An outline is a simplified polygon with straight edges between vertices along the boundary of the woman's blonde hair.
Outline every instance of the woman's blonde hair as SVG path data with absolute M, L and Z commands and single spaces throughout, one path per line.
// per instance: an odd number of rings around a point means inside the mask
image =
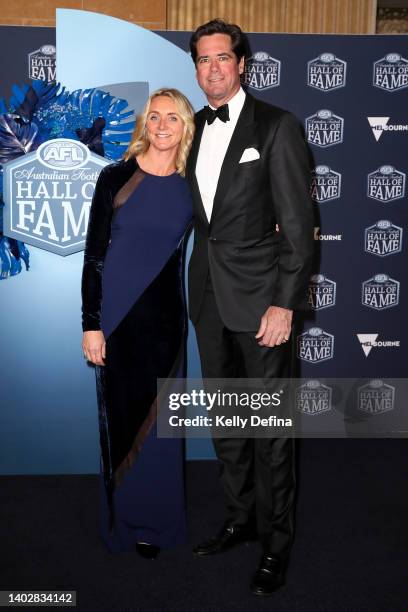
M 178 148 L 176 160 L 176 171 L 184 177 L 187 158 L 190 150 L 194 134 L 194 111 L 186 96 L 176 89 L 168 88 L 161 88 L 150 95 L 141 113 L 138 117 L 137 122 L 132 137 L 131 142 L 123 158 L 127 160 L 140 154 L 146 153 L 150 145 L 147 135 L 146 123 L 152 100 L 157 97 L 162 96 L 167 96 L 175 103 L 178 113 L 184 124 L 183 136 Z

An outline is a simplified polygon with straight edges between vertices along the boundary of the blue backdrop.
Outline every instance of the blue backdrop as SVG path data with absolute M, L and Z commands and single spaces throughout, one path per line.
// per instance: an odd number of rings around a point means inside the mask
M 406 254 L 407 195 L 405 189 L 407 131 L 406 106 L 408 61 L 404 58 L 408 37 L 250 34 L 252 53 L 245 78 L 251 94 L 293 111 L 304 125 L 315 169 L 312 177 L 316 219 L 316 262 L 309 295 L 314 309 L 298 339 L 298 357 L 302 376 L 315 380 L 321 377 L 406 377 L 405 344 L 408 336 L 402 315 L 407 306 L 403 270 Z M 97 473 L 99 458 L 96 404 L 93 370 L 85 365 L 81 353 L 80 296 L 81 252 L 64 258 L 29 245 L 31 269 L 0 282 L 1 304 L 0 330 L 3 348 L 0 429 L 0 473 L 5 474 L 34 473 Z M 125 85 L 131 97 L 131 83 L 148 83 L 149 92 L 165 84 L 180 88 L 199 109 L 205 101 L 195 82 L 193 65 L 187 53 L 189 32 L 161 32 L 157 35 L 126 22 L 93 13 L 58 10 L 57 29 L 0 27 L 0 54 L 9 58 L 0 68 L 0 97 L 10 97 L 12 83 L 29 82 L 28 55 L 44 45 L 57 44 L 57 78 L 69 89 Z M 212 457 L 210 442 L 196 440 L 188 445 L 189 458 Z M 193 330 L 189 334 L 189 376 L 200 376 Z

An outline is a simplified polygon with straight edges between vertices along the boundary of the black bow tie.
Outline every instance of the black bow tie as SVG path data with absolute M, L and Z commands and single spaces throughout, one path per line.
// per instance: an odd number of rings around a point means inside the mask
M 210 125 L 214 122 L 217 117 L 224 123 L 230 120 L 229 115 L 229 111 L 228 104 L 224 104 L 216 109 L 213 109 L 209 106 L 205 106 L 204 111 L 205 109 L 207 123 Z

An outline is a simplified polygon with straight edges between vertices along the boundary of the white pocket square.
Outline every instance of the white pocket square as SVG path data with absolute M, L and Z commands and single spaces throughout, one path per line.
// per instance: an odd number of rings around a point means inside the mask
M 244 151 L 239 162 L 239 163 L 243 163 L 256 160 L 260 158 L 260 155 L 258 151 L 254 148 L 248 148 L 244 150 Z

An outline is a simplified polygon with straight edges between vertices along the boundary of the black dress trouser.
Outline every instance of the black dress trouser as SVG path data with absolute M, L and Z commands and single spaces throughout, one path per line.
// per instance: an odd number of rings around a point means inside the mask
M 223 438 L 213 437 L 216 454 L 221 463 L 221 478 L 227 511 L 227 523 L 241 525 L 255 523 L 258 535 L 265 552 L 274 556 L 284 565 L 287 561 L 292 543 L 294 531 L 295 468 L 294 461 L 294 438 Z M 260 379 L 289 378 L 291 373 L 292 341 L 273 348 L 260 347 L 255 337 L 256 332 L 234 332 L 226 328 L 220 317 L 211 283 L 208 281 L 198 321 L 195 326 L 201 362 L 203 378 L 255 378 Z

